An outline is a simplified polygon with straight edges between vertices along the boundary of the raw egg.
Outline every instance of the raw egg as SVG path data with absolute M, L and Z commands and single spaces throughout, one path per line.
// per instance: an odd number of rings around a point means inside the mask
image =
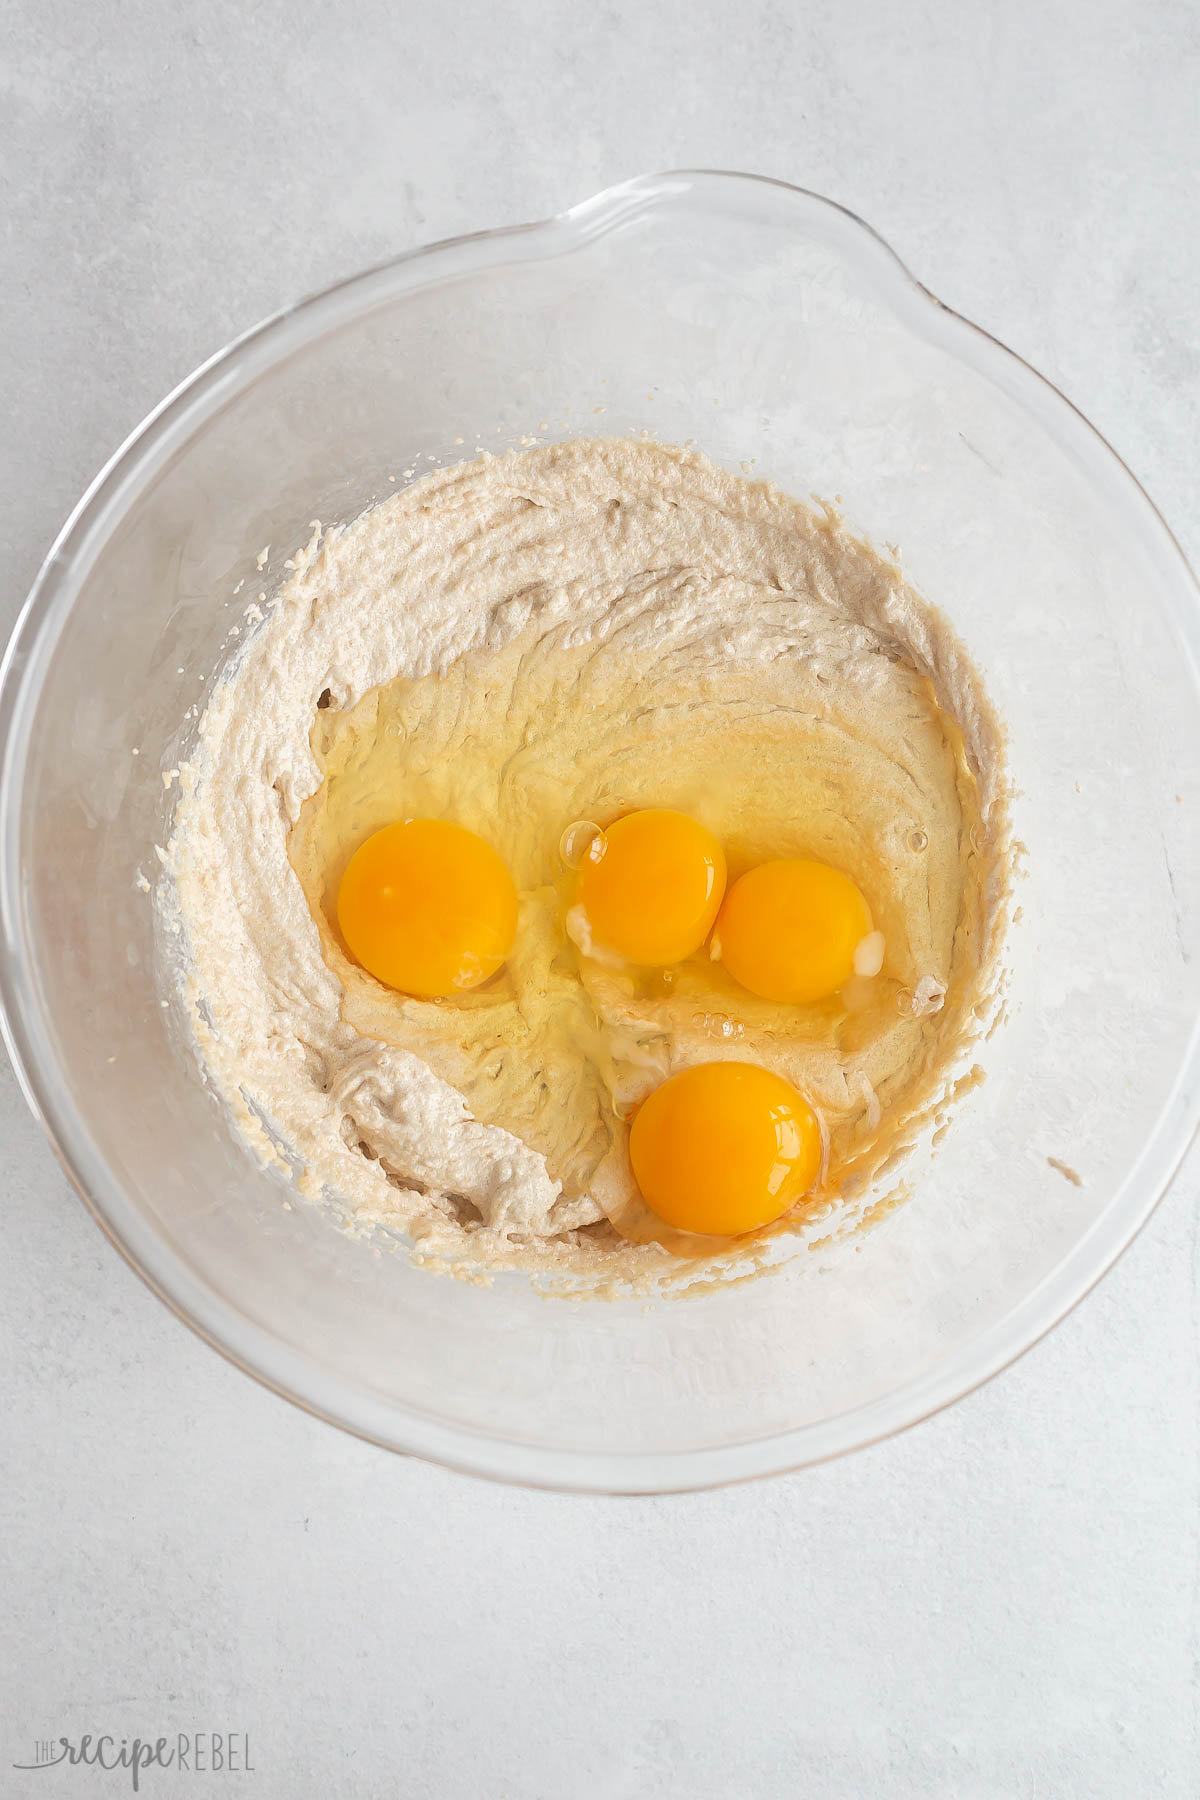
M 337 921 L 352 956 L 375 978 L 391 988 L 420 997 L 446 996 L 477 986 L 500 968 L 513 946 L 519 907 L 514 882 L 500 857 L 482 838 L 453 822 L 424 818 L 392 824 L 374 833 L 353 854 L 341 880 L 337 898 Z
M 646 1202 L 667 1224 L 691 1232 L 729 1237 L 748 1232 L 777 1220 L 808 1192 L 820 1171 L 823 1144 L 816 1115 L 801 1094 L 785 1078 L 755 1064 L 725 1061 L 697 1065 L 669 1078 L 650 1094 L 637 1113 L 630 1129 L 629 1150 L 634 1176 Z
M 870 939 L 859 959 L 861 973 L 877 973 L 882 959 L 882 939 L 874 931 L 870 909 L 852 878 L 825 863 L 804 859 L 778 859 L 752 869 L 732 884 L 717 919 L 713 948 L 736 981 L 753 993 L 770 1001 L 802 1005 L 823 999 L 840 989 L 856 971 L 856 951 Z
M 699 948 L 712 928 L 725 890 L 726 862 L 720 843 L 702 824 L 685 814 L 669 809 L 644 809 L 618 819 L 595 838 L 580 867 L 579 896 L 594 941 L 637 965 L 665 966 L 682 960 Z

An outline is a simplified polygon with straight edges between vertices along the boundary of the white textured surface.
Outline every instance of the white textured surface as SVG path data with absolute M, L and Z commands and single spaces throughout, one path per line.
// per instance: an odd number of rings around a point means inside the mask
M 0 1083 L 0 1796 L 128 1792 L 127 1774 L 11 1771 L 41 1736 L 247 1729 L 256 1772 L 223 1783 L 267 1800 L 349 1795 L 454 1800 L 724 1800 L 1192 1796 L 1200 1789 L 1196 1155 L 1138 1243 L 1082 1309 L 1018 1367 L 943 1417 L 849 1462 L 751 1489 L 655 1502 L 567 1499 L 496 1489 L 388 1457 L 314 1423 L 245 1380 L 175 1323 L 109 1249 L 67 1186 L 7 1074 Z M 839 198 L 881 229 L 937 293 L 1028 356 L 1090 413 L 1149 487 L 1194 560 L 1200 559 L 1197 163 L 1200 23 L 1190 0 L 948 6 L 851 0 L 792 8 L 621 0 L 605 7 L 369 4 L 31 0 L 1 6 L 7 271 L 0 290 L 5 402 L 0 438 L 5 627 L 76 492 L 149 404 L 229 335 L 296 294 L 417 241 L 549 212 L 635 171 L 702 163 L 779 174 Z M 215 1789 L 220 1779 L 148 1772 L 143 1793 Z

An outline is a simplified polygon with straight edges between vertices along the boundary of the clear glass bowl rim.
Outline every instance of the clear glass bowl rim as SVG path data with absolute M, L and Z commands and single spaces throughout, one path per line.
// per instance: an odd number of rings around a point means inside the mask
M 837 1417 L 746 1444 L 642 1455 L 576 1453 L 494 1439 L 353 1394 L 263 1330 L 191 1273 L 138 1214 L 93 1144 L 54 1056 L 28 951 L 19 868 L 21 801 L 30 732 L 48 659 L 92 560 L 127 508 L 178 447 L 235 392 L 327 330 L 395 296 L 507 261 L 558 258 L 637 216 L 687 200 L 728 208 L 753 197 L 839 250 L 864 286 L 903 323 L 974 369 L 1021 407 L 1125 517 L 1159 576 L 1174 625 L 1187 648 L 1192 684 L 1200 706 L 1200 589 L 1179 545 L 1146 492 L 1104 438 L 1062 393 L 1006 346 L 937 300 L 874 229 L 836 201 L 774 178 L 730 171 L 686 170 L 629 179 L 549 219 L 435 242 L 391 259 L 285 308 L 230 342 L 175 388 L 130 434 L 86 490 L 53 543 L 15 624 L 0 670 L 0 1028 L 23 1093 L 71 1182 L 107 1236 L 154 1293 L 203 1339 L 262 1384 L 310 1413 L 380 1446 L 495 1479 L 554 1490 L 631 1494 L 689 1491 L 743 1481 L 823 1462 L 905 1430 L 969 1393 L 1015 1361 L 1073 1309 L 1126 1249 L 1167 1189 L 1200 1126 L 1200 1020 L 1151 1138 L 1104 1211 L 1050 1275 L 948 1367 Z

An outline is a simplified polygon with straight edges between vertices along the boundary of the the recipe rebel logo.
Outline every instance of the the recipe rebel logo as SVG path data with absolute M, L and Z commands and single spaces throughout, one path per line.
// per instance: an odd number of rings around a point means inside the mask
M 36 1740 L 32 1759 L 12 1762 L 13 1769 L 30 1772 L 66 1766 L 126 1773 L 133 1792 L 141 1792 L 141 1778 L 147 1771 L 158 1770 L 189 1774 L 237 1775 L 255 1772 L 248 1732 L 200 1732 L 191 1734 L 179 1733 L 147 1738 L 88 1733 L 74 1739 L 65 1736 Z

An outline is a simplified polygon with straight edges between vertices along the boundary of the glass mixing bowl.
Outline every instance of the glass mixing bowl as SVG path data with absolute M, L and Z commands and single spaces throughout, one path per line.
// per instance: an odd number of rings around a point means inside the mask
M 479 1473 L 552 1487 L 643 1492 L 710 1485 L 815 1462 L 909 1425 L 995 1373 L 1062 1317 L 1126 1246 L 1171 1178 L 1197 1124 L 1200 848 L 1194 822 L 1200 760 L 1197 588 L 1161 518 L 1115 455 L 1055 390 L 994 341 L 938 304 L 865 225 L 828 201 L 776 182 L 729 174 L 682 174 L 630 182 L 540 225 L 439 244 L 367 273 L 281 314 L 215 357 L 158 408 L 105 468 L 60 534 L 23 612 L 3 669 L 0 895 L 8 1043 L 25 1089 L 78 1188 L 116 1245 L 181 1317 L 257 1378 L 314 1412 L 379 1443 Z M 988 1079 L 964 1100 L 938 1152 L 913 1157 L 910 1202 L 850 1245 L 806 1254 L 760 1281 L 690 1300 L 549 1300 L 513 1274 L 484 1289 L 432 1274 L 344 1234 L 250 1156 L 208 1088 L 164 979 L 153 907 L 138 882 L 167 836 L 174 792 L 162 780 L 185 748 L 241 607 L 274 586 L 312 519 L 347 520 L 415 469 L 539 437 L 645 429 L 842 505 L 853 527 L 901 550 L 908 573 L 962 632 L 1007 723 L 1026 869 L 1010 944 L 1009 1016 L 978 1054 Z

